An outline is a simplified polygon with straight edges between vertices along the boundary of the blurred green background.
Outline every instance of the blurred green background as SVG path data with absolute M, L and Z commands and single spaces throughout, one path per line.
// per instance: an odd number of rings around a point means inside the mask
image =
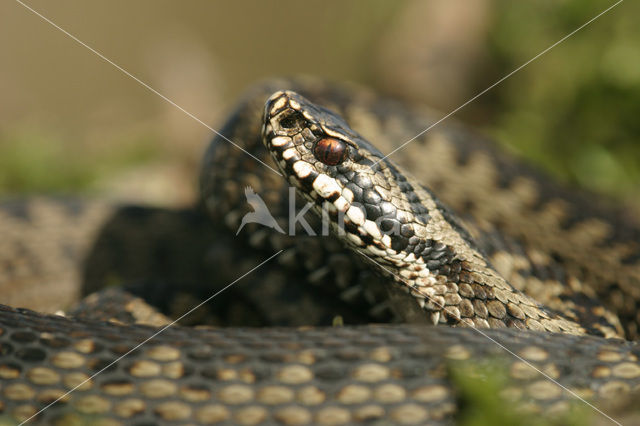
M 254 82 L 270 76 L 306 74 L 360 82 L 396 96 L 430 104 L 446 114 L 614 3 L 609 1 L 583 0 L 516 2 L 480 0 L 462 1 L 385 1 L 177 2 L 150 0 L 97 2 L 32 0 L 29 5 L 207 123 L 217 128 L 241 91 Z M 166 204 L 187 203 L 195 197 L 195 171 L 211 132 L 48 24 L 16 2 L 0 3 L 0 193 L 52 191 L 99 193 Z M 456 114 L 457 118 L 482 129 L 510 149 L 571 184 L 619 197 L 635 204 L 640 194 L 640 119 L 640 29 L 635 18 L 640 15 L 640 4 L 628 1 L 621 4 Z

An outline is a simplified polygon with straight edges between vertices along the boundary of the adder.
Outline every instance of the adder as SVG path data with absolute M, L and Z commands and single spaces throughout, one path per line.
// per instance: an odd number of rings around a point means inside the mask
M 566 190 L 496 149 L 491 142 L 456 123 L 442 123 L 387 157 L 400 143 L 409 140 L 437 119 L 435 112 L 407 106 L 360 88 L 305 79 L 289 79 L 266 82 L 246 95 L 207 150 L 200 178 L 202 207 L 213 224 L 206 232 L 197 213 L 183 213 L 183 230 L 194 224 L 196 238 L 212 240 L 207 255 L 222 282 L 234 271 L 228 260 L 236 261 L 237 276 L 266 259 L 270 260 L 232 289 L 258 314 L 251 321 L 264 324 L 303 324 L 340 316 L 346 324 L 393 320 L 396 324 L 298 328 L 189 328 L 178 325 L 156 331 L 171 320 L 158 313 L 150 315 L 153 326 L 132 324 L 143 305 L 123 294 L 111 293 L 112 303 L 101 307 L 119 320 L 104 322 L 89 307 L 63 317 L 3 306 L 0 310 L 0 407 L 8 418 L 44 423 L 83 421 L 108 424 L 285 423 L 351 424 L 355 422 L 452 423 L 461 404 L 461 394 L 449 372 L 463 360 L 499 359 L 513 381 L 507 390 L 525 409 L 551 414 L 566 411 L 580 397 L 600 402 L 631 394 L 640 384 L 638 333 L 640 292 L 640 227 L 627 212 L 604 206 L 603 200 Z M 238 229 L 249 208 L 244 197 L 247 186 L 261 197 L 285 233 L 253 223 Z M 183 240 L 170 242 L 171 258 L 186 259 Z M 3 222 L 23 220 L 29 215 L 16 208 Z M 293 198 L 297 198 L 296 213 L 307 209 L 311 215 L 290 217 Z M 145 288 L 150 295 L 168 285 L 150 283 Z M 321 219 L 330 222 L 332 236 L 320 237 L 324 226 Z M 86 212 L 96 211 L 85 206 L 74 212 L 80 223 Z M 290 290 L 304 295 L 282 303 Z M 126 211 L 137 220 L 146 213 Z M 576 393 L 567 393 L 556 381 Z M 13 234 L 7 244 L 20 240 Z

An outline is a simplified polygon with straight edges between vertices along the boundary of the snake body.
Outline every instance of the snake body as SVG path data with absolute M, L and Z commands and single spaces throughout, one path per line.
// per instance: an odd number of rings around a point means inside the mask
M 369 299 L 372 308 L 359 317 L 376 319 L 376 309 L 384 300 L 379 289 L 390 289 L 401 317 L 411 322 L 447 323 L 455 327 L 416 325 L 358 326 L 309 329 L 278 328 L 256 329 L 228 328 L 202 330 L 173 326 L 110 367 L 110 363 L 153 334 L 156 329 L 139 325 L 118 325 L 80 317 L 69 319 L 5 307 L 0 310 L 1 396 L 3 413 L 15 419 L 27 419 L 59 397 L 63 399 L 33 418 L 41 422 L 85 420 L 132 424 L 249 423 L 351 423 L 361 421 L 421 423 L 449 423 L 454 418 L 460 397 L 447 373 L 453 362 L 499 357 L 514 382 L 511 392 L 527 401 L 529 409 L 554 413 L 565 410 L 575 398 L 531 368 L 531 364 L 584 397 L 610 399 L 636 390 L 640 385 L 640 348 L 635 342 L 607 337 L 636 338 L 640 297 L 640 228 L 622 212 L 562 189 L 496 151 L 490 143 L 458 125 L 442 125 L 421 136 L 388 159 L 382 155 L 429 126 L 428 115 L 364 90 L 304 80 L 278 80 L 261 85 L 244 99 L 220 132 L 254 157 L 281 171 L 298 192 L 300 208 L 306 199 L 317 209 L 326 206 L 334 229 L 342 211 L 347 235 L 327 238 L 299 235 L 291 237 L 251 224 L 229 243 L 223 235 L 225 227 L 235 233 L 247 208 L 242 190 L 248 186 L 261 196 L 278 222 L 289 215 L 289 195 L 285 179 L 217 137 L 205 156 L 201 178 L 202 200 L 222 245 L 237 245 L 245 257 L 265 259 L 278 250 L 284 250 L 264 272 L 265 281 L 275 266 L 290 267 L 297 287 L 309 285 L 316 299 L 334 293 L 348 312 L 354 299 Z M 245 290 L 252 304 L 263 311 L 273 310 L 275 302 L 258 280 Z M 399 233 L 386 235 L 377 223 L 365 223 L 364 214 L 396 227 Z M 90 376 L 108 365 L 108 369 L 89 380 Z M 290 317 L 305 315 L 293 309 Z

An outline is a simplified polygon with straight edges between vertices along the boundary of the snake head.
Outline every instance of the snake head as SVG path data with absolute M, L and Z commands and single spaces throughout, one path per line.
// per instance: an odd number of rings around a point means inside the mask
M 356 132 L 337 114 L 312 102 L 292 91 L 278 91 L 267 100 L 263 119 L 263 142 L 288 180 L 303 196 L 317 207 L 316 211 L 326 208 L 333 227 L 338 227 L 340 232 L 345 231 L 350 242 L 358 247 L 376 251 L 380 255 L 388 250 L 398 254 L 417 239 L 410 240 L 429 219 L 428 208 L 416 194 L 404 174 L 385 158 L 383 154 Z
M 411 180 L 372 145 L 351 128 L 339 115 L 318 105 L 291 91 L 278 91 L 267 100 L 263 120 L 263 141 L 278 166 L 292 186 L 312 204 L 314 212 L 328 219 L 332 230 L 347 244 L 373 262 L 386 265 L 383 269 L 408 288 L 430 287 L 435 281 L 435 274 L 427 266 L 427 256 L 438 256 L 438 263 L 451 260 L 451 251 L 448 246 L 430 238 L 427 224 L 432 221 L 430 209 L 437 210 L 436 204 L 416 182 Z

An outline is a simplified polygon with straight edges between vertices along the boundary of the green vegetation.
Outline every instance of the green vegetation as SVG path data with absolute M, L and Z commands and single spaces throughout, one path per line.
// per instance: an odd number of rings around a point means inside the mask
M 549 417 L 543 415 L 524 412 L 517 409 L 517 404 L 506 397 L 505 392 L 511 382 L 502 362 L 497 359 L 490 360 L 458 363 L 450 365 L 450 375 L 458 392 L 461 410 L 457 415 L 457 424 L 461 426 L 487 426 L 491 425 L 518 426 L 576 426 L 590 424 L 586 421 L 592 417 L 587 406 L 571 401 L 570 410 L 566 413 Z
M 0 135 L 0 193 L 51 192 L 69 192 L 86 191 L 98 178 L 111 175 L 119 170 L 146 162 L 158 157 L 160 153 L 150 138 L 131 141 L 119 141 L 113 144 L 114 148 L 103 143 L 101 149 L 90 149 L 77 144 L 73 144 L 35 133 L 24 133 L 16 135 Z
M 640 15 L 640 3 L 624 2 L 586 27 L 497 87 L 491 95 L 481 101 L 484 108 L 494 108 L 496 120 L 490 130 L 497 138 L 563 179 L 591 189 L 615 195 L 637 196 L 640 189 L 640 145 L 637 141 L 640 130 L 638 115 L 640 108 L 640 30 L 636 17 Z M 514 2 L 500 1 L 496 2 L 494 22 L 490 26 L 489 44 L 491 56 L 489 63 L 500 64 L 495 75 L 505 75 L 580 26 L 615 2 L 572 0 L 560 2 L 546 0 L 541 2 Z

